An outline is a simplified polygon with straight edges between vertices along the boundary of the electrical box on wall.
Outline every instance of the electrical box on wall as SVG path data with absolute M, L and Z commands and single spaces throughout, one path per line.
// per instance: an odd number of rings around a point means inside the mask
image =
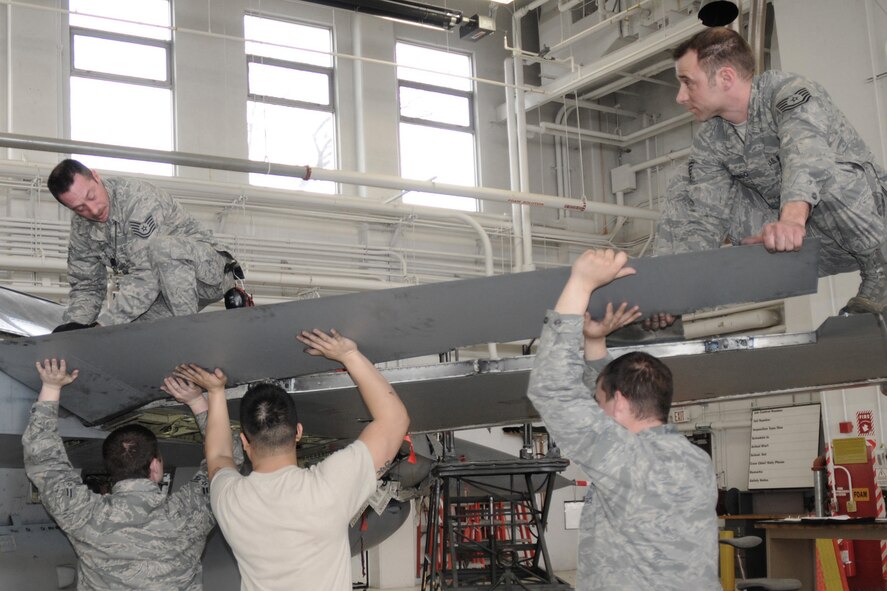
M 495 32 L 495 20 L 489 16 L 473 15 L 468 21 L 460 27 L 460 38 L 467 38 L 472 41 L 476 41 Z
M 623 165 L 618 167 L 611 169 L 611 183 L 613 193 L 621 192 L 626 193 L 636 189 L 636 174 L 630 165 Z

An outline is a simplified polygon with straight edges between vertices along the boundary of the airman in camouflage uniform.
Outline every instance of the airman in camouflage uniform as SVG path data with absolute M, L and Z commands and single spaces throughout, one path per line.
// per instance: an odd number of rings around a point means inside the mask
M 527 393 L 559 448 L 589 476 L 590 481 L 580 522 L 577 590 L 623 590 L 716 591 L 721 589 L 717 576 L 718 537 L 715 507 L 717 498 L 716 478 L 710 458 L 667 422 L 672 393 L 671 372 L 658 360 L 643 353 L 631 353 L 610 362 L 604 338 L 610 332 L 637 319 L 641 313 L 624 305 L 614 311 L 611 305 L 602 321 L 582 320 L 593 290 L 634 271 L 625 267 L 627 256 L 609 251 L 587 251 L 578 259 L 555 309 L 547 313 Z
M 53 196 L 78 215 L 72 216 L 68 257 L 68 279 L 71 287 L 69 303 L 63 319 L 67 323 L 111 325 L 191 314 L 220 299 L 234 284 L 234 277 L 225 266 L 232 260 L 228 249 L 216 241 L 211 232 L 203 227 L 164 191 L 144 181 L 119 177 L 105 179 L 76 161 L 68 159 L 60 163 L 49 177 L 48 184 Z M 107 309 L 101 310 L 107 296 L 108 268 L 112 271 L 113 296 Z
M 863 276 L 859 292 L 847 305 L 848 312 L 884 312 L 887 301 L 887 176 L 854 128 L 820 85 L 788 72 L 768 71 L 754 78 L 751 51 L 741 37 L 729 29 L 712 28 L 698 34 L 675 51 L 676 66 L 681 88 L 677 100 L 704 122 L 695 138 L 686 176 L 678 175 L 670 187 L 654 250 L 659 253 L 716 248 L 725 242 L 762 242 L 771 251 L 796 250 L 807 235 L 821 238 L 820 275 L 859 270 Z
M 156 439 L 150 431 L 138 425 L 123 426 L 108 436 L 102 453 L 110 474 L 130 474 L 115 482 L 110 494 L 102 495 L 91 491 L 83 482 L 78 471 L 72 467 L 58 432 L 59 390 L 77 377 L 77 370 L 67 374 L 64 361 L 47 360 L 37 366 L 44 384 L 40 395 L 31 410 L 30 420 L 22 439 L 26 473 L 39 491 L 44 506 L 69 539 L 78 557 L 78 590 L 181 590 L 198 591 L 202 589 L 201 557 L 208 533 L 216 523 L 210 508 L 209 486 L 205 461 L 191 480 L 169 496 L 157 486 L 163 475 L 162 459 L 155 455 L 148 465 L 147 457 L 156 452 Z M 168 378 L 164 383 L 165 390 L 190 406 L 202 433 L 206 427 L 207 405 L 199 388 Z M 242 448 L 236 446 L 237 458 L 242 462 Z

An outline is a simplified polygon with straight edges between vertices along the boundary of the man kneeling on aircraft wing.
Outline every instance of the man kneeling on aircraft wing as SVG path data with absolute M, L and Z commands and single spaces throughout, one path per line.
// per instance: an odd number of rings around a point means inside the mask
M 212 506 L 224 535 L 237 559 L 243 590 L 350 591 L 352 587 L 348 525 L 376 488 L 376 479 L 385 472 L 401 446 L 409 424 L 408 412 L 388 382 L 366 357 L 359 352 L 355 343 L 332 330 L 329 335 L 317 329 L 301 333 L 297 338 L 308 347 L 306 353 L 341 362 L 356 385 L 373 419 L 355 442 L 308 469 L 298 468 L 296 446 L 303 433 L 292 397 L 277 385 L 262 383 L 252 386 L 241 399 L 240 414 L 242 444 L 253 465 L 253 472 L 245 478 L 236 471 L 231 455 L 230 423 L 225 392 L 226 376 L 219 368 L 211 373 L 193 364 L 176 367 L 175 375 L 207 388 L 209 400 L 209 416 L 205 446 L 211 484 Z
M 228 247 L 218 242 L 211 231 L 204 227 L 164 190 L 139 179 L 116 176 L 105 178 L 76 160 L 66 158 L 54 168 L 47 180 L 47 186 L 58 202 L 72 211 L 68 256 L 69 302 L 57 332 L 100 325 L 114 325 L 194 314 L 204 307 L 225 297 L 227 308 L 240 297 L 239 307 L 251 305 L 248 294 L 234 283 L 244 277 L 242 269 L 232 256 Z M 102 309 L 108 294 L 108 273 L 110 269 L 114 293 L 107 308 Z
M 58 413 L 61 388 L 77 379 L 78 369 L 68 373 L 64 360 L 48 359 L 36 365 L 43 384 L 22 439 L 26 473 L 37 488 L 44 506 L 70 541 L 79 559 L 77 588 L 81 591 L 114 589 L 199 591 L 203 588 L 201 558 L 208 533 L 215 524 L 209 502 L 209 486 L 205 463 L 185 486 L 168 495 L 157 486 L 164 476 L 163 462 L 154 433 L 140 425 L 126 425 L 115 430 L 104 440 L 102 452 L 105 466 L 113 484 L 112 493 L 104 495 L 93 492 L 83 483 L 79 471 L 72 467 L 58 432 Z M 162 389 L 191 408 L 201 431 L 205 429 L 208 407 L 200 389 L 179 379 L 167 377 Z
M 591 293 L 612 281 L 635 273 L 623 252 L 589 250 L 578 258 L 554 310 L 547 313 L 527 393 L 559 448 L 591 478 L 580 525 L 577 590 L 651 589 L 677 591 L 713 591 L 721 589 L 717 576 L 716 478 L 710 458 L 667 422 L 673 393 L 672 373 L 659 359 L 635 351 L 611 361 L 605 343 L 606 334 L 641 317 L 638 309 L 622 304 L 616 311 L 610 303 L 602 321 L 592 320 L 586 313 Z

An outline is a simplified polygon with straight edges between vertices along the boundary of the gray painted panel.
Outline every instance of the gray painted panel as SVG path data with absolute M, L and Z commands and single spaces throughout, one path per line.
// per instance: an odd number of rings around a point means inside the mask
M 722 350 L 699 354 L 703 340 L 671 345 L 668 354 L 660 356 L 674 373 L 675 403 L 723 397 L 830 389 L 836 386 L 855 386 L 887 381 L 887 331 L 883 317 L 870 315 L 829 318 L 806 344 L 796 345 L 794 339 L 761 339 L 766 345 L 746 350 Z M 402 381 L 398 378 L 407 372 L 398 369 L 384 371 L 410 411 L 412 432 L 447 430 L 475 426 L 520 423 L 539 416 L 525 395 L 534 356 L 486 362 L 454 362 L 452 371 L 444 372 L 432 367 L 429 375 L 448 373 L 456 377 L 421 378 L 424 368 L 409 368 L 415 374 Z M 343 387 L 340 374 L 326 374 L 293 382 L 297 389 L 301 383 L 311 382 L 309 390 L 293 392 L 307 433 L 340 438 L 354 438 L 370 417 L 354 387 Z M 610 349 L 615 356 L 632 351 L 653 350 L 656 344 Z M 237 416 L 239 399 L 229 401 L 232 416 Z
M 553 306 L 569 273 L 568 267 L 307 300 L 161 320 L 157 322 L 108 327 L 0 342 L 0 370 L 36 389 L 38 383 L 34 360 L 61 356 L 81 371 L 78 380 L 67 388 L 61 404 L 90 423 L 98 423 L 163 396 L 159 389 L 161 379 L 178 363 L 189 362 L 226 369 L 232 385 L 268 378 L 280 378 L 327 370 L 337 364 L 302 354 L 293 334 L 302 329 L 335 327 L 358 342 L 370 360 L 378 362 L 435 354 L 455 347 L 529 339 L 538 335 L 545 310 Z M 800 253 L 768 254 L 761 246 L 735 247 L 711 251 L 632 260 L 638 274 L 617 281 L 596 293 L 589 304 L 593 314 L 600 314 L 608 301 L 625 301 L 639 305 L 645 314 L 664 312 L 679 314 L 720 305 L 777 299 L 816 292 L 818 241 L 807 241 Z

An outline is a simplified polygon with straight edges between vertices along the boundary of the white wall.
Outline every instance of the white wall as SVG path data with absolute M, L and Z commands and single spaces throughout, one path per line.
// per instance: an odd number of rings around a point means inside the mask
M 822 84 L 859 132 L 882 165 L 886 164 L 885 133 L 884 126 L 887 113 L 887 80 L 883 77 L 874 84 L 866 80 L 887 70 L 887 17 L 882 4 L 869 0 L 859 0 L 852 2 L 836 2 L 825 0 L 776 0 L 773 4 L 775 10 L 781 69 L 806 76 Z

